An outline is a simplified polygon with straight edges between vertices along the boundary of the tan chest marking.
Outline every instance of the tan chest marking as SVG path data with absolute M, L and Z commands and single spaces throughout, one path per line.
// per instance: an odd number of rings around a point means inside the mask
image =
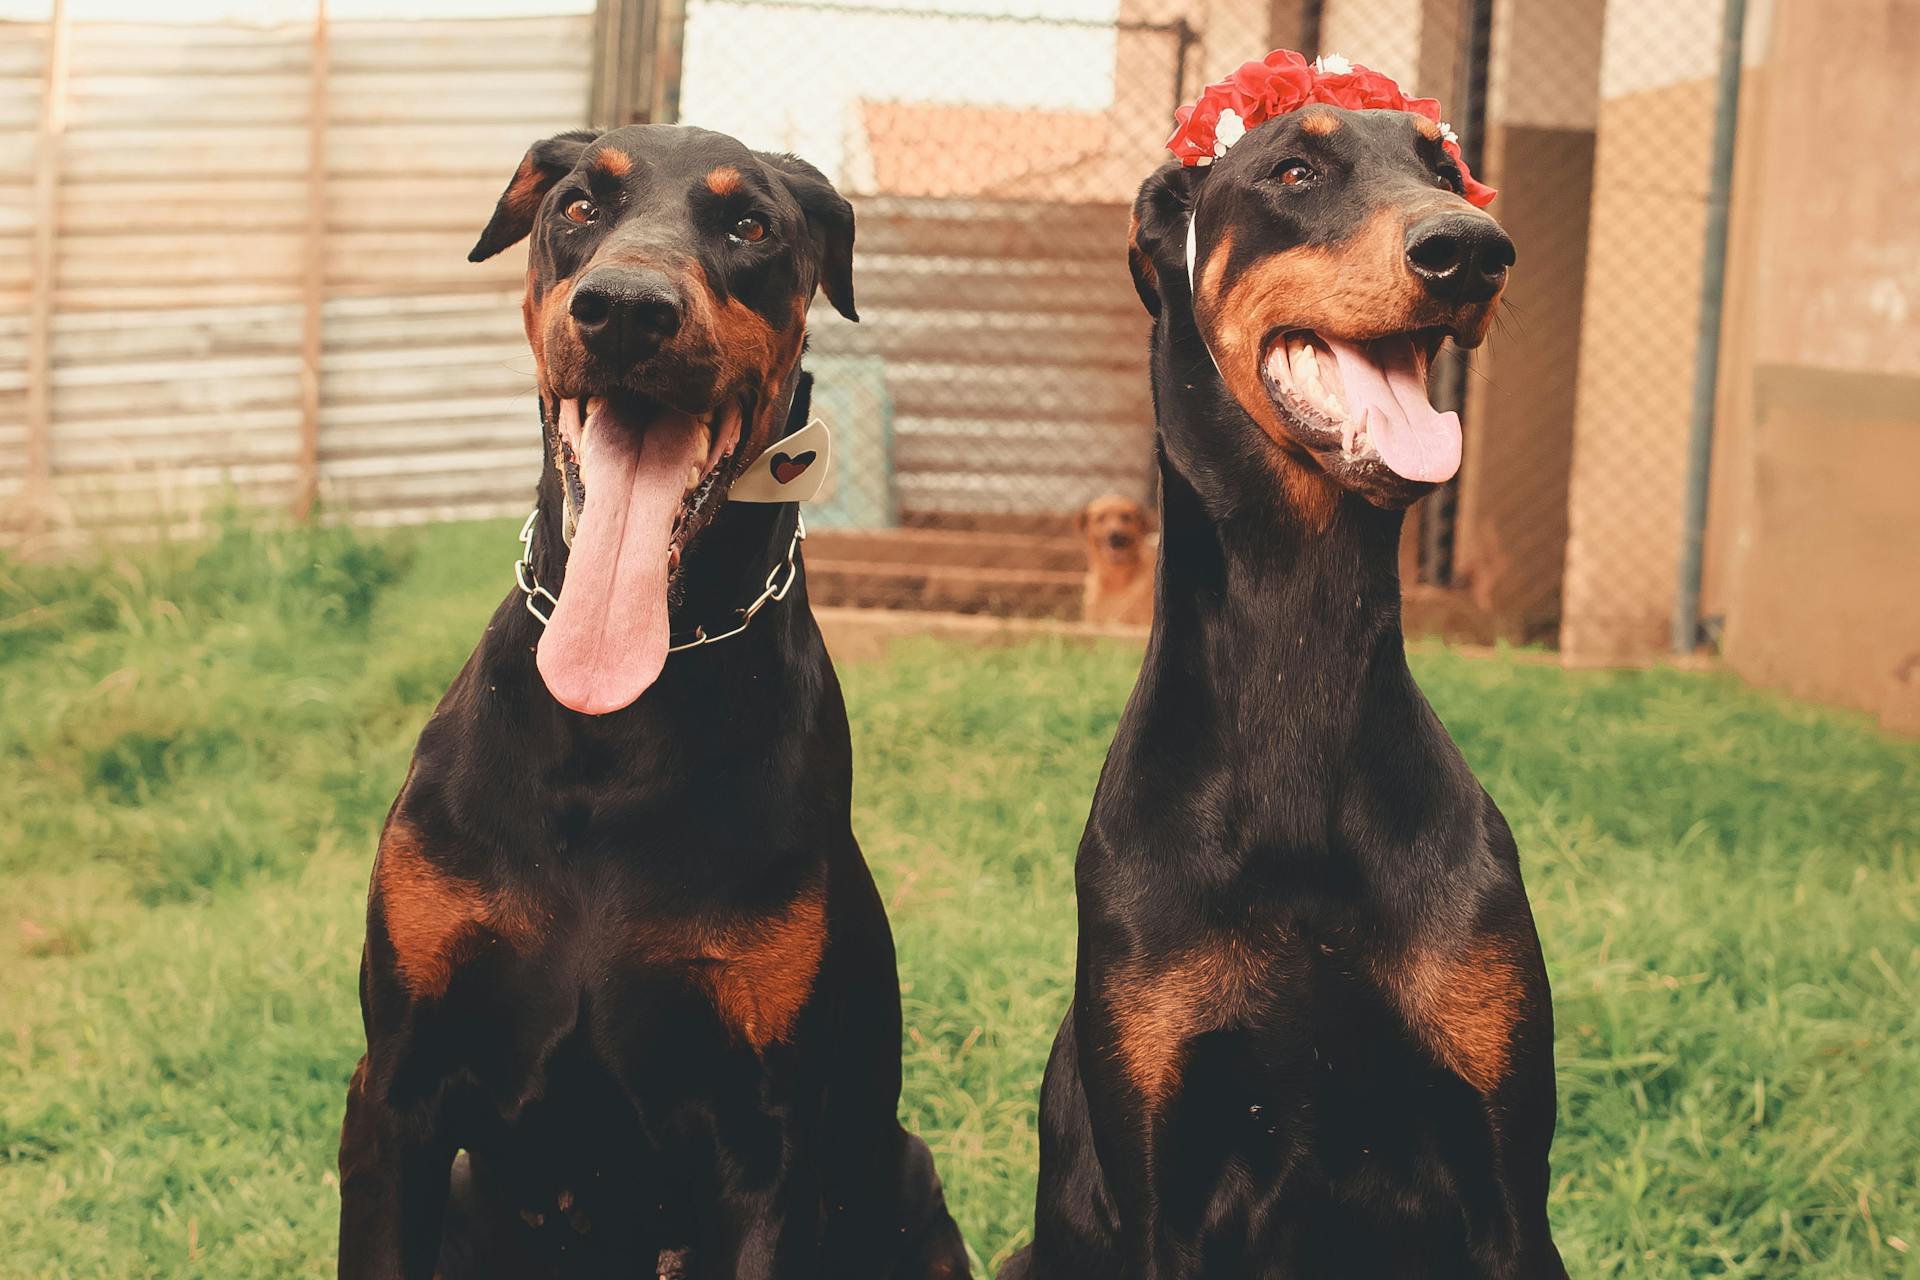
M 817 887 L 802 893 L 780 911 L 772 915 L 718 922 L 663 922 L 645 926 L 638 941 L 639 956 L 650 963 L 689 966 L 693 980 L 712 1002 L 721 1021 L 736 1038 L 758 1051 L 787 1040 L 814 987 L 826 944 L 825 890 Z
M 1188 1044 L 1194 1037 L 1242 1022 L 1255 1011 L 1270 968 L 1272 938 L 1219 934 L 1158 961 L 1133 961 L 1116 969 L 1104 989 L 1117 1034 L 1116 1049 L 1123 1071 L 1153 1111 L 1157 1109 L 1177 1090 Z
M 383 834 L 374 874 L 379 909 L 401 979 L 416 998 L 437 998 L 444 994 L 457 967 L 491 941 L 499 940 L 521 951 L 536 943 L 547 925 L 547 914 L 519 895 L 506 891 L 490 890 L 446 872 L 423 853 L 416 832 L 397 822 Z
M 1133 961 L 1118 968 L 1103 987 L 1116 1031 L 1116 1052 L 1127 1077 L 1154 1111 L 1177 1092 L 1189 1042 L 1197 1036 L 1252 1020 L 1271 992 L 1276 946 L 1283 940 L 1274 935 L 1221 934 L 1157 962 Z M 1491 1095 L 1506 1077 L 1525 992 L 1524 971 L 1501 939 L 1480 937 L 1451 948 L 1418 947 L 1372 961 L 1374 979 L 1436 1061 L 1484 1095 Z
M 1479 937 L 1452 948 L 1414 947 L 1378 965 L 1377 975 L 1384 990 L 1393 998 L 1412 1028 L 1440 1064 L 1460 1076 L 1484 1096 L 1493 1093 L 1507 1076 L 1514 1030 L 1518 1022 L 1525 991 L 1523 970 L 1500 939 Z

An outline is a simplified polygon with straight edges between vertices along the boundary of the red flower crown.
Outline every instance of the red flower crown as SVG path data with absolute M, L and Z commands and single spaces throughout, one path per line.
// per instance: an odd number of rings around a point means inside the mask
M 1473 179 L 1452 129 L 1440 119 L 1440 104 L 1433 98 L 1408 99 L 1390 77 L 1333 55 L 1309 61 L 1292 50 L 1276 50 L 1259 61 L 1248 61 L 1226 79 L 1207 87 L 1194 103 L 1176 109 L 1177 126 L 1166 147 L 1186 166 L 1204 165 L 1223 155 L 1245 132 L 1277 116 L 1317 103 L 1352 109 L 1384 109 L 1411 112 L 1432 121 L 1442 132 L 1442 147 L 1461 170 L 1465 198 L 1478 208 L 1492 202 L 1497 191 Z

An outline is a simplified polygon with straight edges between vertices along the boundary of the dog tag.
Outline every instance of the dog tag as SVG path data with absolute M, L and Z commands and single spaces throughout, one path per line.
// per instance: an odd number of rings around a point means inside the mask
M 830 430 L 823 420 L 815 418 L 799 430 L 772 444 L 748 466 L 729 491 L 729 501 L 757 503 L 806 502 L 819 495 L 828 478 L 832 459 Z

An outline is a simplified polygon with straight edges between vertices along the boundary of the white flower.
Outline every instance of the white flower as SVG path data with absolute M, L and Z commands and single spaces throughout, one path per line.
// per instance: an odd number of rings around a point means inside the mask
M 1442 121 L 1438 125 L 1442 141 L 1459 145 L 1459 138 L 1448 122 Z
M 1336 54 L 1330 54 L 1316 57 L 1314 65 L 1316 71 L 1330 75 L 1342 75 L 1351 74 L 1353 68 L 1352 64 L 1346 57 Z
M 1221 112 L 1216 125 L 1214 153 L 1215 157 L 1223 157 L 1231 146 L 1242 138 L 1247 131 L 1244 122 L 1239 113 L 1228 107 Z

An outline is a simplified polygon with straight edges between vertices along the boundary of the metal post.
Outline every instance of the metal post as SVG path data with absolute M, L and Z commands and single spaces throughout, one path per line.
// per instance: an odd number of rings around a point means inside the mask
M 1177 108 L 1185 103 L 1187 95 L 1186 87 L 1189 61 L 1195 48 L 1200 44 L 1200 33 L 1190 24 L 1185 16 L 1180 16 L 1173 25 L 1176 44 L 1175 71 L 1173 90 L 1173 105 Z
M 1452 123 L 1461 138 L 1463 157 L 1472 171 L 1484 174 L 1488 114 L 1487 105 L 1492 33 L 1492 0 L 1466 0 L 1460 34 L 1455 91 L 1452 104 Z M 1432 493 L 1420 506 L 1421 568 L 1424 582 L 1445 587 L 1452 584 L 1457 527 L 1459 480 L 1457 476 Z M 1433 403 L 1437 409 L 1454 411 L 1466 420 L 1466 375 L 1469 364 L 1469 354 L 1454 348 L 1435 368 Z
M 684 0 L 596 0 L 593 65 L 588 108 L 589 122 L 600 128 L 614 128 L 637 123 L 672 123 L 678 116 L 685 7 Z
M 679 122 L 686 19 L 686 0 L 660 0 L 654 35 L 651 118 L 655 123 L 675 123 Z
M 58 250 L 59 192 L 67 108 L 70 17 L 65 0 L 54 0 L 46 31 L 47 56 L 42 79 L 42 99 L 35 158 L 33 231 L 29 260 L 30 289 L 26 360 L 26 473 L 24 479 L 24 508 L 26 533 L 39 534 L 47 525 L 53 501 L 51 355 Z
M 319 446 L 326 279 L 328 129 L 329 119 L 330 31 L 326 0 L 316 0 L 312 31 L 309 74 L 307 204 L 303 246 L 300 428 L 295 489 L 292 505 L 293 518 L 304 521 L 312 512 L 319 492 Z
M 1301 6 L 1298 42 L 1298 51 L 1308 58 L 1320 56 L 1324 18 L 1324 0 L 1304 0 Z
M 1709 491 L 1724 296 L 1730 196 L 1737 129 L 1746 0 L 1725 0 L 1713 147 L 1701 279 L 1700 308 L 1692 402 L 1682 540 L 1671 642 L 1675 654 L 1692 653 L 1698 643 L 1705 526 Z

